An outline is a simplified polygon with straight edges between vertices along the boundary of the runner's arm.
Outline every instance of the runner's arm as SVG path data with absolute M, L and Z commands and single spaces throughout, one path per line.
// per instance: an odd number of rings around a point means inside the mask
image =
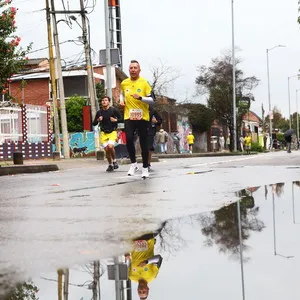
M 139 99 L 143 102 L 147 103 L 148 104 L 153 104 L 154 102 L 154 100 L 151 94 L 149 95 L 148 95 L 145 97 L 140 97 Z
M 117 119 L 117 121 L 118 123 L 123 121 L 123 118 L 120 112 L 117 108 L 114 108 L 114 114 Z
M 143 261 L 147 264 L 156 264 L 159 269 L 160 267 L 163 259 L 161 255 L 156 255 L 152 257 L 147 260 Z
M 96 126 L 99 122 L 98 118 L 102 115 L 101 114 L 100 109 L 96 114 L 96 115 L 92 124 L 94 126 Z
M 159 113 L 155 110 L 154 113 L 154 117 L 155 117 L 157 121 L 156 126 L 160 126 L 162 123 L 162 118 Z

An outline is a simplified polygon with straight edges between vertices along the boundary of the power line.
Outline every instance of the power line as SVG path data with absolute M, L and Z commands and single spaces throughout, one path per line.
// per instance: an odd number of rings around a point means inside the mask
M 94 10 L 96 5 L 96 0 L 93 0 L 93 2 L 92 6 L 88 6 L 88 1 L 90 0 L 87 0 L 87 2 L 85 8 L 85 9 L 90 8 L 91 8 L 91 11 L 89 12 L 87 12 L 87 14 L 91 14 Z
M 29 54 L 41 51 L 47 49 L 48 49 L 48 47 L 44 47 L 39 49 L 38 49 L 28 52 L 28 54 Z M 72 42 L 76 44 L 77 45 L 80 45 L 75 43 L 77 42 L 75 41 L 77 40 L 67 40 L 62 42 L 58 43 L 60 44 L 63 44 L 68 42 Z
M 79 287 L 83 287 L 83 288 L 87 286 L 90 286 L 88 285 L 92 282 L 90 281 L 86 281 L 82 284 L 77 284 L 69 283 L 69 285 Z M 58 282 L 58 280 L 44 277 L 42 276 L 39 277 L 42 279 L 48 281 L 54 282 Z

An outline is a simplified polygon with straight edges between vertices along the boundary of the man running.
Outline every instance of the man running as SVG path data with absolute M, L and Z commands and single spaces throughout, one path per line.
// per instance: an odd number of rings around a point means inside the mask
M 152 89 L 148 81 L 140 76 L 141 69 L 138 61 L 132 60 L 129 67 L 130 78 L 123 80 L 121 84 L 120 105 L 124 107 L 124 120 L 127 143 L 127 148 L 131 162 L 130 168 L 127 174 L 132 177 L 138 169 L 138 166 L 136 160 L 136 152 L 134 142 L 134 132 L 138 131 L 139 137 L 143 163 L 142 178 L 146 178 L 149 177 L 148 166 L 148 131 L 150 115 L 149 114 L 149 104 L 153 103 L 154 100 L 152 96 Z
M 149 151 L 148 158 L 148 171 L 152 171 L 151 165 L 152 155 L 153 151 L 155 150 L 154 147 L 154 141 L 157 130 L 157 127 L 161 125 L 162 123 L 162 119 L 160 115 L 155 109 L 152 104 L 150 107 L 150 118 L 148 134 L 148 147 Z
M 105 170 L 110 173 L 119 167 L 115 156 L 115 151 L 114 146 L 117 139 L 117 123 L 121 121 L 122 117 L 119 111 L 115 108 L 110 106 L 110 97 L 106 96 L 101 100 L 101 108 L 96 114 L 93 124 L 95 126 L 100 123 L 101 132 L 100 137 L 100 142 L 106 153 L 106 157 L 108 161 L 108 168 Z
M 193 134 L 191 133 L 193 132 L 189 132 L 189 133 L 186 138 L 187 138 L 187 142 L 189 147 L 189 152 L 192 153 L 193 149 L 194 142 L 195 138 Z

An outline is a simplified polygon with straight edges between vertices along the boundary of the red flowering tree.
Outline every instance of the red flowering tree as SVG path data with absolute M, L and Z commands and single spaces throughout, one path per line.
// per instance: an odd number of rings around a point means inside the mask
M 16 29 L 16 24 L 15 17 L 17 12 L 16 8 L 11 6 L 12 0 L 0 0 L 0 94 L 8 94 L 8 84 L 11 76 L 16 73 L 22 68 L 26 61 L 26 55 L 30 49 L 30 45 L 24 50 L 19 46 L 21 38 L 15 35 Z

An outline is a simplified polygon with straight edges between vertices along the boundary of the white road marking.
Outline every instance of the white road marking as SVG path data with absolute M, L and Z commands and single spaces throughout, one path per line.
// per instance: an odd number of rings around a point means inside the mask
M 248 156 L 250 157 L 235 158 L 237 159 L 223 160 L 219 161 L 209 162 L 198 164 L 191 165 L 192 167 L 199 166 L 204 166 L 218 164 L 234 162 L 239 161 L 247 160 L 255 158 L 257 158 L 257 156 Z

